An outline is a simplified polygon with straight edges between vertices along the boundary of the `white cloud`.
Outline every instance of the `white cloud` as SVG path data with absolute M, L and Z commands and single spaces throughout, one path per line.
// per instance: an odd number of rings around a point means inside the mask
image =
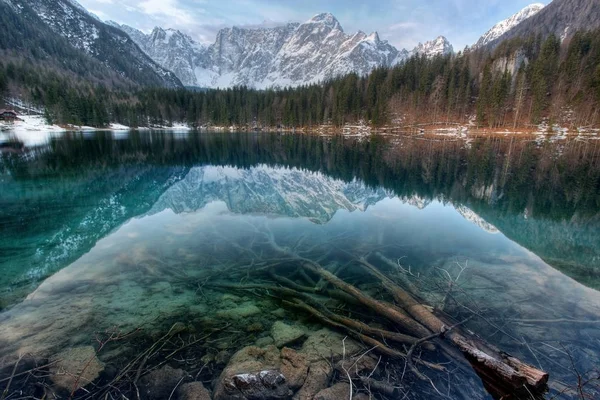
M 108 15 L 101 11 L 100 10 L 88 9 L 89 12 L 95 15 L 102 20 L 106 20 L 109 19 Z
M 192 13 L 186 10 L 179 4 L 177 0 L 145 0 L 139 4 L 137 8 L 143 13 L 148 15 L 169 18 L 172 22 L 172 26 L 182 25 L 189 26 L 195 24 L 195 19 Z M 202 9 L 195 9 L 196 12 L 202 12 Z
M 400 22 L 392 25 L 387 29 L 390 31 L 407 30 L 419 28 L 422 25 L 418 24 L 420 23 L 407 21 L 408 22 Z

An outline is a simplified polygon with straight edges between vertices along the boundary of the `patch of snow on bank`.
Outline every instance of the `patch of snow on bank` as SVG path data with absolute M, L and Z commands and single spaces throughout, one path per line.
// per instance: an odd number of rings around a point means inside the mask
M 20 121 L 15 121 L 14 123 L 0 122 L 0 131 L 6 134 L 12 135 L 22 142 L 27 146 L 33 146 L 46 143 L 50 138 L 58 133 L 62 133 L 66 131 L 65 129 L 57 125 L 49 125 L 43 116 L 39 115 L 19 115 Z

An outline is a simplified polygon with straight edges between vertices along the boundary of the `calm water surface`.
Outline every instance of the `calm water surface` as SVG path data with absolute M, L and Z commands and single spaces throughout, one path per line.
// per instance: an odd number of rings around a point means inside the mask
M 426 301 L 460 319 L 475 312 L 468 326 L 492 343 L 551 374 L 551 397 L 561 391 L 560 397 L 577 397 L 571 389 L 578 376 L 600 366 L 600 197 L 600 141 L 537 142 L 503 138 L 464 141 L 415 138 L 361 140 L 266 134 L 134 133 L 118 136 L 100 133 L 64 135 L 24 152 L 4 152 L 0 169 L 0 357 L 27 352 L 48 357 L 70 347 L 100 343 L 96 340 L 107 332 L 136 333 L 122 340 L 110 343 L 97 354 L 102 361 L 118 370 L 176 322 L 184 322 L 190 335 L 218 329 L 210 338 L 198 343 L 195 357 L 170 359 L 170 364 L 198 376 L 209 388 L 224 366 L 215 354 L 230 353 L 269 337 L 274 321 L 298 324 L 309 334 L 323 328 L 317 320 L 264 293 L 218 288 L 218 284 L 266 283 L 266 266 L 276 263 L 277 273 L 295 278 L 299 264 L 280 260 L 277 248 L 289 250 L 318 262 L 377 298 L 385 298 L 385 292 L 353 261 L 363 255 L 396 280 L 417 289 Z M 477 377 L 466 372 L 431 375 L 439 389 L 452 398 L 489 398 Z M 406 398 L 437 398 L 431 387 L 406 376 L 400 383 Z M 397 379 L 403 365 L 388 361 L 378 374 L 381 379 Z M 376 316 L 365 315 L 373 325 L 383 324 Z M 591 384 L 587 389 L 591 396 L 600 396 Z M 455 281 L 448 293 L 448 279 Z

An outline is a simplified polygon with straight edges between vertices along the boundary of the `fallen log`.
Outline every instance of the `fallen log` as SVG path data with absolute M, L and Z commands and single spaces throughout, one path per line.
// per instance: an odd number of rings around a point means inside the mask
M 397 350 L 396 350 L 373 338 L 356 331 L 342 324 L 336 322 L 328 318 L 322 313 L 315 308 L 299 300 L 295 299 L 294 301 L 284 301 L 285 304 L 301 309 L 314 316 L 321 321 L 329 325 L 345 331 L 356 339 L 374 348 L 374 351 L 386 356 L 399 359 L 406 359 L 406 354 Z M 436 371 L 443 371 L 447 370 L 443 366 L 418 359 L 416 362 Z M 415 344 L 418 341 L 414 341 Z
M 525 363 L 505 352 L 488 343 L 473 333 L 460 328 L 456 328 L 442 336 L 458 348 L 465 356 L 483 381 L 487 389 L 494 395 L 501 397 L 523 392 L 539 393 L 546 390 L 549 374 Z M 362 258 L 358 261 L 364 269 L 380 280 L 383 286 L 406 312 L 434 333 L 443 332 L 451 325 L 447 316 L 439 316 L 417 301 L 415 297 L 397 285 L 389 278 L 366 260 Z
M 343 291 L 351 295 L 364 305 L 393 322 L 397 323 L 402 330 L 419 338 L 428 336 L 432 333 L 419 322 L 411 318 L 404 313 L 392 307 L 387 306 L 381 302 L 364 293 L 355 287 L 347 283 L 322 267 L 315 263 L 311 263 L 305 262 L 303 266 L 321 277 Z

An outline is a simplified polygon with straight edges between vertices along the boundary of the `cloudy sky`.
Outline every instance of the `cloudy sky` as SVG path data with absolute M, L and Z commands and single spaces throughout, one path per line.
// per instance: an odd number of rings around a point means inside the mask
M 299 1 L 281 0 L 78 0 L 81 4 L 104 20 L 113 20 L 148 32 L 155 26 L 178 29 L 187 33 L 199 41 L 205 43 L 213 42 L 219 28 L 234 26 L 275 26 L 289 21 L 302 22 L 321 12 L 331 12 L 336 16 L 347 34 L 359 30 L 367 32 L 378 31 L 381 37 L 397 47 L 410 49 L 420 42 L 430 40 L 440 35 L 446 36 L 457 50 L 475 42 L 478 37 L 499 21 L 508 17 L 534 1 L 528 0 L 330 0 L 305 0 Z

